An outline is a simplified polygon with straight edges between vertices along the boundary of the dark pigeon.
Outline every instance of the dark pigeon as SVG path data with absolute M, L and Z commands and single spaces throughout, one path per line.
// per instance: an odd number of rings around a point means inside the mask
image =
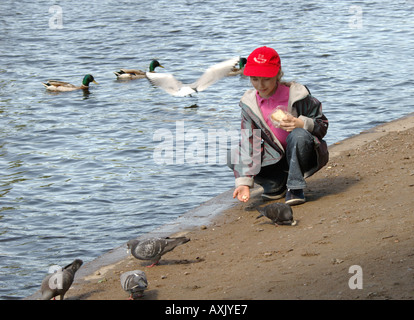
M 130 271 L 121 274 L 120 279 L 121 285 L 124 290 L 130 294 L 129 300 L 134 300 L 137 298 L 141 298 L 148 285 L 146 274 L 140 270 L 136 270 Z
M 127 244 L 128 249 L 131 250 L 131 254 L 136 258 L 140 260 L 148 260 L 153 263 L 147 267 L 152 267 L 157 264 L 163 255 L 172 250 L 179 245 L 183 244 L 191 240 L 186 237 L 178 237 L 174 238 L 166 237 L 164 238 L 151 238 L 143 240 L 133 239 L 128 241 Z
M 72 263 L 61 269 L 45 277 L 41 285 L 42 300 L 49 300 L 59 295 L 61 300 L 63 300 L 66 293 L 69 289 L 73 282 L 75 274 L 80 267 L 83 263 L 83 261 L 79 259 L 75 259 Z
M 278 225 L 296 225 L 296 221 L 293 218 L 293 213 L 292 209 L 288 204 L 282 203 L 273 203 L 263 207 L 256 208 L 261 213 L 256 219 L 260 218 L 260 217 L 264 216 L 268 218 Z

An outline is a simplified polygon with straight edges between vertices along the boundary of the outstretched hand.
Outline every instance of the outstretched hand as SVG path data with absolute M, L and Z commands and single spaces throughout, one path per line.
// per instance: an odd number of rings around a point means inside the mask
M 243 185 L 236 188 L 233 193 L 233 198 L 236 198 L 236 196 L 238 200 L 242 202 L 247 202 L 250 198 L 250 187 L 248 186 Z

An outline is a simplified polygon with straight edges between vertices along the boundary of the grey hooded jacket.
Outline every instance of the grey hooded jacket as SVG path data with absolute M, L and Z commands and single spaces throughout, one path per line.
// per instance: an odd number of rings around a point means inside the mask
M 261 167 L 271 165 L 276 163 L 284 157 L 285 151 L 280 143 L 275 136 L 263 117 L 256 100 L 256 89 L 251 89 L 246 91 L 240 101 L 242 123 L 241 124 L 242 134 L 241 145 L 237 150 L 237 155 L 232 156 L 232 165 L 236 179 L 235 183 L 237 187 L 241 185 L 254 186 L 254 176 L 259 173 Z M 307 87 L 296 82 L 284 83 L 290 87 L 289 95 L 288 110 L 292 115 L 301 119 L 304 123 L 304 128 L 313 135 L 317 154 L 317 165 L 310 170 L 304 173 L 305 178 L 310 176 L 316 172 L 328 162 L 329 156 L 327 145 L 323 138 L 326 135 L 328 127 L 328 120 L 322 112 L 322 104 L 315 98 L 310 93 Z

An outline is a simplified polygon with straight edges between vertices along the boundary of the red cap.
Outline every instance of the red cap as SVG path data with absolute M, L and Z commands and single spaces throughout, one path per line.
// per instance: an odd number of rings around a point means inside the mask
M 247 59 L 247 62 L 244 69 L 244 76 L 269 77 L 275 77 L 278 73 L 280 69 L 281 65 L 280 58 L 278 54 L 274 49 L 265 46 L 256 49 L 251 53 Z

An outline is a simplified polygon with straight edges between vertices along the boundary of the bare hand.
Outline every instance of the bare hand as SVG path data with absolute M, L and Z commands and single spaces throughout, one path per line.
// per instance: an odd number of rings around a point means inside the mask
M 244 185 L 236 188 L 233 193 L 233 198 L 236 198 L 236 196 L 238 200 L 242 202 L 247 202 L 250 198 L 250 187 L 248 186 L 244 186 Z
M 279 127 L 284 130 L 288 132 L 290 132 L 299 127 L 303 128 L 304 124 L 303 120 L 294 117 L 290 114 L 286 114 L 286 118 L 281 121 Z

